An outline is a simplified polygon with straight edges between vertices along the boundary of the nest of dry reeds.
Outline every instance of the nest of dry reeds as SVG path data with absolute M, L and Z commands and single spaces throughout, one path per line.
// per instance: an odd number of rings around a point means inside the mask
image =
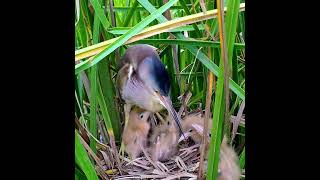
M 147 149 L 144 149 L 140 157 L 132 159 L 126 154 L 119 154 L 119 148 L 116 149 L 104 144 L 98 143 L 98 149 L 97 156 L 93 153 L 88 152 L 96 162 L 96 169 L 101 179 L 115 179 L 119 180 L 130 179 L 167 179 L 165 180 L 174 179 L 197 179 L 200 162 L 200 144 L 197 144 L 189 138 L 188 140 L 179 142 L 178 147 L 178 152 L 168 160 L 163 162 L 153 161 Z M 220 161 L 225 161 L 218 166 L 224 166 L 218 171 L 225 171 L 225 175 L 223 172 L 219 172 L 220 176 L 218 179 L 235 180 L 240 178 L 240 170 L 237 163 L 238 157 L 231 147 L 224 146 L 226 148 L 221 148 Z M 207 161 L 205 159 L 204 166 L 204 172 L 206 169 L 206 165 Z M 190 113 L 185 112 L 184 117 Z M 199 108 L 196 112 L 202 112 Z M 158 116 L 153 116 L 159 118 L 159 113 Z

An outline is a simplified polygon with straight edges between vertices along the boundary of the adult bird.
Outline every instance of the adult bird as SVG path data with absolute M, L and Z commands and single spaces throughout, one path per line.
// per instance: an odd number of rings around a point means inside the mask
M 118 73 L 117 84 L 121 98 L 125 101 L 124 112 L 125 110 L 125 124 L 127 124 L 129 114 L 130 110 L 133 105 L 139 106 L 139 107 L 148 111 L 154 112 L 158 112 L 164 108 L 166 108 L 177 124 L 181 133 L 183 133 L 181 127 L 180 123 L 180 119 L 177 115 L 176 111 L 173 107 L 172 102 L 169 95 L 170 84 L 169 77 L 168 73 L 161 61 L 159 55 L 155 52 L 155 47 L 149 45 L 141 44 L 139 45 L 135 45 L 128 48 L 123 56 L 120 61 L 120 65 L 121 67 Z

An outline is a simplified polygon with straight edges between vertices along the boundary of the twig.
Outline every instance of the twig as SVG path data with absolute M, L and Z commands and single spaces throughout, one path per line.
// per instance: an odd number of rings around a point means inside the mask
M 127 158 L 120 156 L 120 158 L 129 163 L 126 165 L 132 164 L 136 166 L 140 167 L 147 170 L 150 170 L 151 168 L 147 166 L 142 165 L 137 163 L 133 160 L 134 161 L 131 161 Z
M 178 173 L 174 175 L 171 175 L 163 179 L 164 180 L 178 179 L 183 177 L 196 178 L 197 178 L 197 176 L 193 174 L 186 172 L 181 172 L 183 173 Z
M 195 57 L 195 61 L 194 59 L 193 65 L 190 71 L 190 73 L 188 77 L 187 82 L 189 85 L 190 81 L 191 74 L 197 61 L 198 54 L 202 48 L 201 46 L 197 52 L 196 56 Z
M 87 134 L 91 136 L 97 143 L 97 145 L 98 145 L 104 148 L 109 148 L 107 145 L 102 143 L 91 134 L 89 130 L 80 123 L 78 124 L 82 127 L 81 128 L 85 130 Z
M 151 159 L 148 155 L 147 153 L 140 143 L 141 142 L 138 143 L 143 152 L 143 153 L 149 162 L 157 169 L 159 169 L 159 168 Z
M 82 81 L 85 88 L 85 90 L 87 94 L 88 97 L 90 97 L 90 93 L 91 95 L 90 90 L 90 85 L 89 80 L 86 74 L 84 73 L 86 72 L 81 72 L 80 75 L 80 77 Z
M 233 141 L 236 135 L 237 130 L 241 120 L 241 117 L 243 113 L 245 105 L 245 101 L 241 101 L 243 102 L 241 104 L 235 120 L 233 122 L 232 138 L 231 142 L 232 141 Z
M 183 111 L 187 112 L 187 105 L 186 105 L 189 101 L 192 95 L 193 94 L 189 91 L 188 90 L 187 94 L 182 96 L 182 105 L 179 110 L 178 115 L 178 117 L 182 117 L 181 116 L 183 112 Z
M 178 58 L 177 45 L 171 45 L 173 52 L 173 58 L 175 66 L 175 72 L 176 70 L 178 85 L 181 92 L 181 78 L 180 74 Z M 169 21 L 172 20 L 171 13 L 170 14 L 170 10 L 169 8 L 166 12 L 165 10 L 165 15 L 164 15 Z M 171 33 L 169 33 L 170 38 L 174 39 L 174 35 Z M 168 2 L 168 0 L 163 0 L 163 4 L 169 3 Z
M 213 84 L 213 74 L 210 70 L 208 73 L 208 82 L 206 98 L 205 114 L 204 123 L 204 127 L 202 139 L 202 146 L 200 146 L 201 153 L 200 154 L 200 162 L 198 175 L 199 179 L 202 179 L 203 173 L 204 159 L 205 153 L 205 149 L 208 139 L 207 133 L 208 134 L 208 123 L 210 115 L 210 110 L 211 104 Z M 211 53 L 209 53 L 209 56 L 211 56 Z

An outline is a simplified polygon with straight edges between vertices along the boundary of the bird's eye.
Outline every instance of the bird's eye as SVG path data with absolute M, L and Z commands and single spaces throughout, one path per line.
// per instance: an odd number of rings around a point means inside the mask
M 144 113 L 140 114 L 139 118 L 142 119 L 143 118 L 143 114 Z
M 159 94 L 159 91 L 157 90 L 155 90 L 155 93 Z
M 168 120 L 167 125 L 170 125 L 170 122 Z
M 192 132 L 194 130 L 190 129 L 189 132 Z

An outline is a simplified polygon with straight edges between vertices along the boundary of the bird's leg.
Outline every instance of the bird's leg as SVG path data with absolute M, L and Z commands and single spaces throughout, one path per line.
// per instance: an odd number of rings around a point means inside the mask
M 157 112 L 156 114 L 157 116 L 160 120 L 163 125 L 166 121 L 167 120 L 164 120 L 162 116 Z
M 124 149 L 125 149 L 123 141 L 122 140 L 120 148 L 119 153 L 123 158 L 124 156 Z
M 151 120 L 150 118 L 151 122 L 151 127 L 153 128 L 157 126 L 157 121 L 153 112 L 150 116 Z
M 131 110 L 132 106 L 132 104 L 126 103 L 125 105 L 124 103 L 124 107 L 125 119 L 125 126 L 126 128 L 129 118 L 129 114 Z
M 127 103 L 125 104 L 124 105 L 125 121 L 124 129 L 127 125 L 129 120 L 129 114 L 131 110 L 132 104 Z M 124 158 L 124 151 L 125 147 L 123 143 L 124 142 L 121 142 L 120 151 L 120 156 L 121 154 Z

